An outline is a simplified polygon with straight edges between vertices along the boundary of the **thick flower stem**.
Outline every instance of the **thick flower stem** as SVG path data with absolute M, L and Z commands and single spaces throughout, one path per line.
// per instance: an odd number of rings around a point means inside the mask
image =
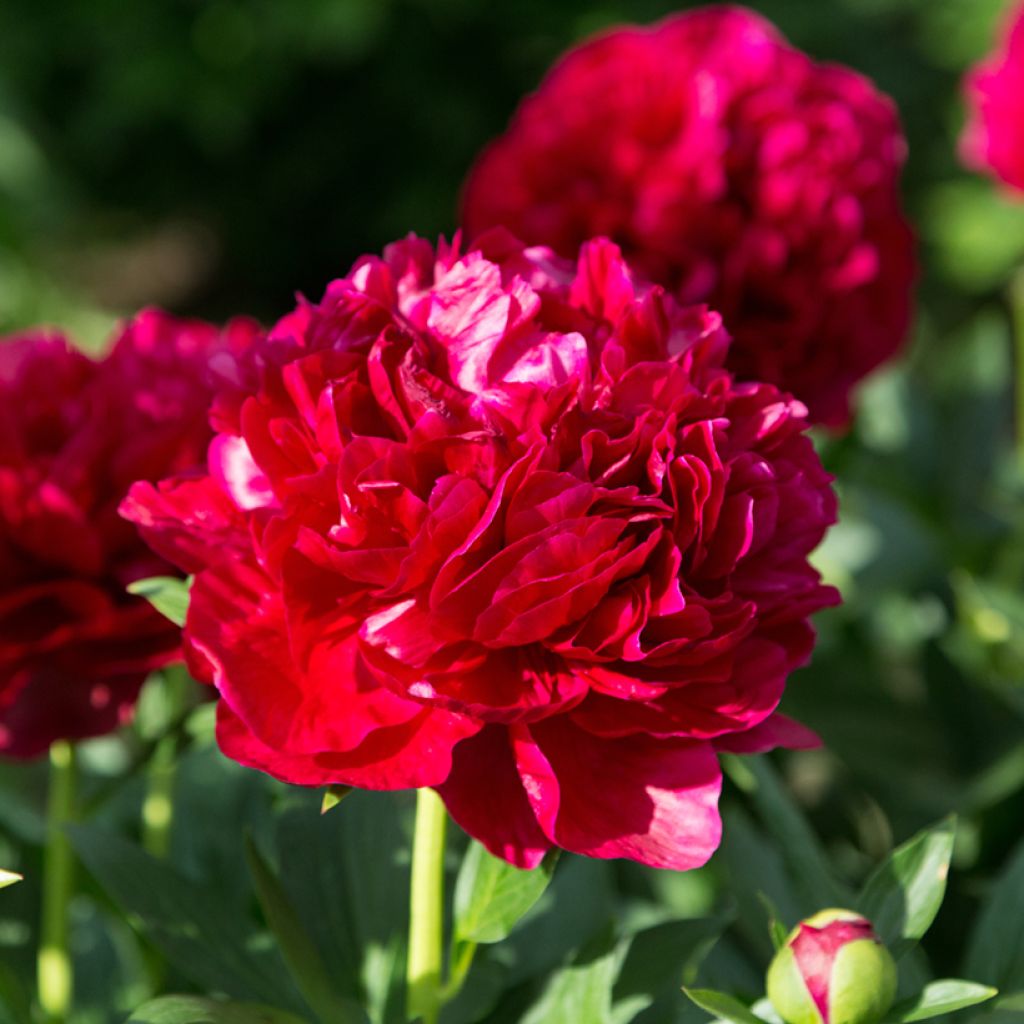
M 1014 346 L 1014 396 L 1015 442 L 1018 465 L 1024 469 L 1024 269 L 1017 272 L 1010 282 L 1009 299 L 1012 322 L 1011 327 Z
M 73 745 L 66 741 L 57 741 L 50 747 L 50 773 L 46 844 L 44 851 L 41 931 L 37 965 L 38 1000 L 46 1020 L 55 1024 L 66 1020 L 71 1007 L 73 987 L 72 962 L 69 947 L 69 905 L 73 894 L 74 857 L 64 827 L 74 819 L 76 792 L 76 759 Z
M 176 764 L 177 742 L 172 735 L 159 740 L 147 772 L 147 787 L 142 809 L 143 846 L 153 857 L 164 858 L 169 852 L 171 829 L 173 818 L 173 794 L 176 777 Z
M 436 1024 L 442 1002 L 442 967 L 445 834 L 447 817 L 442 799 L 432 789 L 422 788 L 418 790 L 412 857 L 409 942 L 407 966 L 407 1008 L 410 1019 L 420 1018 L 426 1024 Z

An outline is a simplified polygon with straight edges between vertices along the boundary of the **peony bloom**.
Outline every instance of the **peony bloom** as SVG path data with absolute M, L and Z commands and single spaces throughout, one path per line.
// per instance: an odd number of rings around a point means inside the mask
M 870 921 L 854 911 L 830 909 L 819 912 L 796 926 L 774 958 L 767 974 L 767 992 L 772 1005 L 787 1024 L 878 1024 L 892 1004 L 897 989 L 897 971 L 893 958 L 876 934 Z
M 205 417 L 212 384 L 206 367 L 220 332 L 204 323 L 176 321 L 162 313 L 148 310 L 128 325 L 107 358 L 97 363 L 74 349 L 59 334 L 36 331 L 0 343 L 0 754 L 17 757 L 38 756 L 56 739 L 80 739 L 112 730 L 125 718 L 147 673 L 173 658 L 180 649 L 180 632 L 140 598 L 125 593 L 128 582 L 169 571 L 167 563 L 153 555 L 116 511 L 132 482 L 182 471 L 202 459 L 211 434 Z M 239 322 L 231 331 L 237 340 L 252 330 Z
M 410 238 L 362 260 L 315 305 L 303 302 L 248 353 L 216 404 L 207 476 L 135 485 L 123 509 L 159 551 L 196 575 L 185 633 L 194 671 L 219 689 L 218 739 L 226 755 L 291 783 L 388 789 L 434 786 L 459 824 L 496 854 L 522 866 L 535 866 L 550 847 L 680 869 L 704 862 L 719 842 L 717 753 L 813 743 L 806 730 L 775 713 L 788 672 L 808 659 L 813 640 L 808 614 L 837 600 L 806 561 L 835 515 L 834 493 L 804 430 L 804 407 L 768 384 L 737 384 L 721 366 L 728 342 L 716 313 L 679 306 L 660 289 L 636 285 L 615 246 L 603 240 L 584 245 L 577 266 L 497 231 L 466 253 Z
M 1015 188 L 1024 190 L 1024 5 L 1018 5 L 1008 21 L 1004 40 L 998 50 L 975 68 L 966 80 L 966 93 L 969 110 L 968 122 L 961 140 L 961 150 L 966 162 L 976 169 L 988 171 Z
M 739 379 L 772 382 L 807 404 L 812 419 L 837 428 L 849 420 L 849 392 L 857 380 L 895 353 L 907 332 L 914 267 L 912 236 L 899 206 L 898 177 L 906 149 L 893 104 L 863 77 L 843 67 L 818 65 L 784 41 L 769 23 L 743 8 L 716 6 L 673 16 L 648 29 L 629 27 L 596 37 L 568 53 L 520 106 L 505 134 L 484 150 L 464 185 L 463 222 L 471 237 L 494 225 L 504 225 L 529 243 L 545 244 L 570 257 L 584 240 L 598 234 L 613 238 L 639 273 L 670 288 L 684 303 L 706 302 L 721 313 L 734 340 L 728 364 Z

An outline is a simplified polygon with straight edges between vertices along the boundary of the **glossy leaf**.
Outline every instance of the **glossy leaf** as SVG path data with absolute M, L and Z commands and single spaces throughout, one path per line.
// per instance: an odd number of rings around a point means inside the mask
M 946 1014 L 987 1001 L 998 994 L 995 988 L 959 979 L 940 979 L 928 984 L 917 996 L 897 1004 L 886 1014 L 883 1024 L 908 1024 Z
M 23 876 L 17 873 L 0 869 L 0 889 L 7 887 L 23 880 Z
M 179 627 L 184 627 L 189 603 L 192 578 L 183 579 L 175 577 L 158 576 L 146 578 L 132 582 L 126 587 L 129 593 L 145 598 L 155 609 Z
M 765 1024 L 765 1022 L 751 1011 L 748 1007 L 733 997 L 724 993 L 709 989 L 683 988 L 684 992 L 691 1001 L 717 1019 L 727 1021 L 731 1024 Z
M 923 831 L 896 849 L 869 877 L 857 900 L 857 909 L 873 922 L 876 931 L 897 959 L 904 954 L 927 932 L 939 909 L 944 896 L 956 825 L 952 816 Z
M 599 951 L 581 953 L 572 964 L 554 972 L 550 977 L 540 997 L 522 1019 L 521 1024 L 592 1024 L 617 1024 L 612 1012 L 612 991 L 625 948 L 619 947 L 608 948 L 608 942 L 603 942 Z
M 503 940 L 543 894 L 551 880 L 557 860 L 557 854 L 549 854 L 537 869 L 529 870 L 519 869 L 492 855 L 479 842 L 470 842 L 462 863 L 456 883 L 454 899 L 456 939 L 463 942 L 494 943 Z

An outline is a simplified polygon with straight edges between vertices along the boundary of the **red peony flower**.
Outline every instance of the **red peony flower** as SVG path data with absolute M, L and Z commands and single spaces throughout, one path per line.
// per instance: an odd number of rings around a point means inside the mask
M 1024 190 L 1024 5 L 1018 5 L 1009 18 L 1004 38 L 998 50 L 977 66 L 966 79 L 966 94 L 969 110 L 968 122 L 961 140 L 961 151 L 967 163 L 977 169 L 990 172 L 1015 188 Z
M 813 419 L 834 427 L 847 423 L 850 387 L 896 351 L 907 332 L 914 267 L 912 236 L 900 208 L 897 179 L 906 149 L 894 107 L 868 80 L 843 67 L 818 65 L 786 43 L 768 22 L 741 7 L 715 6 L 670 17 L 652 28 L 623 28 L 596 37 L 568 53 L 520 106 L 505 134 L 485 149 L 466 180 L 463 206 L 464 225 L 472 237 L 493 225 L 504 225 L 528 242 L 549 245 L 570 257 L 588 237 L 611 236 L 640 274 L 672 289 L 683 302 L 706 302 L 721 313 L 734 340 L 728 364 L 740 379 L 772 382 L 805 402 Z
M 0 343 L 0 754 L 16 757 L 38 756 L 56 739 L 80 739 L 112 730 L 125 718 L 147 673 L 180 653 L 180 632 L 143 600 L 126 594 L 125 585 L 137 579 L 168 572 L 168 565 L 149 551 L 132 528 L 116 511 L 132 482 L 179 472 L 201 460 L 211 434 L 206 417 L 212 384 L 206 367 L 220 332 L 204 323 L 176 321 L 157 311 L 146 311 L 128 325 L 108 357 L 97 363 L 74 349 L 59 334 L 37 331 Z M 238 322 L 230 331 L 237 341 L 253 330 Z
M 292 783 L 388 789 L 435 786 L 457 822 L 495 853 L 520 866 L 534 866 L 552 844 L 595 857 L 627 857 L 656 866 L 689 868 L 704 862 L 719 842 L 717 750 L 750 751 L 810 741 L 806 730 L 774 713 L 788 672 L 807 659 L 814 639 L 807 615 L 837 599 L 806 561 L 836 512 L 829 480 L 804 432 L 804 407 L 767 384 L 736 384 L 721 365 L 728 343 L 717 314 L 680 307 L 660 290 L 635 284 L 614 245 L 603 240 L 584 245 L 578 267 L 499 232 L 466 254 L 411 238 L 361 261 L 315 305 L 303 302 L 241 360 L 236 381 L 218 400 L 207 476 L 135 485 L 123 510 L 157 549 L 197 576 L 185 633 L 195 670 L 219 689 L 218 738 L 226 755 Z

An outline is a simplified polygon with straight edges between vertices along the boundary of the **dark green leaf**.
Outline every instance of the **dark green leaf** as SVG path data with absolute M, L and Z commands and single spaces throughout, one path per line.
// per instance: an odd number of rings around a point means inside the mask
M 927 931 L 939 910 L 944 896 L 956 825 L 952 816 L 921 832 L 895 850 L 870 876 L 857 900 L 857 909 L 872 921 L 879 936 L 897 958 L 905 954 Z
M 774 836 L 789 869 L 794 887 L 802 898 L 801 915 L 805 916 L 827 906 L 841 906 L 849 902 L 850 895 L 834 875 L 819 840 L 796 803 L 785 788 L 768 759 L 762 756 L 738 758 L 730 756 L 721 760 L 735 783 L 749 794 L 766 829 Z
M 285 1011 L 261 1005 L 219 1001 L 188 995 L 171 995 L 150 1001 L 133 1012 L 126 1024 L 307 1024 L 303 1020 Z
M 614 1013 L 618 1014 L 623 1007 L 633 1007 L 635 1012 L 667 996 L 677 999 L 680 985 L 688 983 L 696 973 L 698 967 L 727 924 L 727 919 L 719 918 L 668 921 L 643 929 L 632 936 L 613 990 Z
M 301 1012 L 305 1006 L 291 982 L 279 953 L 260 944 L 253 924 L 233 906 L 220 901 L 218 892 L 186 878 L 165 862 L 157 861 L 135 845 L 98 828 L 79 825 L 68 830 L 77 854 L 116 904 L 138 919 L 142 931 L 187 977 L 204 988 L 241 999 L 251 999 Z
M 916 996 L 897 1004 L 885 1015 L 884 1024 L 908 1024 L 946 1014 L 987 1001 L 997 994 L 996 988 L 958 979 L 941 979 L 930 983 Z
M 557 854 L 548 854 L 537 869 L 521 870 L 492 855 L 479 843 L 472 841 L 466 851 L 455 887 L 454 903 L 456 940 L 465 942 L 494 943 L 505 939 L 516 924 L 543 894 L 551 880 L 557 860 Z
M 779 913 L 771 899 L 765 893 L 758 891 L 758 898 L 764 907 L 768 917 L 768 930 L 774 949 L 778 950 L 785 944 L 788 934 L 788 930 L 781 920 Z
M 1018 848 L 989 894 L 970 939 L 965 962 L 965 971 L 972 977 L 998 986 L 1004 991 L 1024 990 L 1024 842 Z
M 540 997 L 524 1016 L 520 1024 L 613 1024 L 612 1007 L 612 991 L 625 950 L 623 946 L 609 946 L 608 941 L 602 941 L 597 951 L 582 952 L 571 964 L 556 971 L 550 976 Z
M 765 1024 L 749 1008 L 730 995 L 709 989 L 702 989 L 684 988 L 683 991 L 692 1002 L 715 1018 L 731 1022 L 731 1024 Z
M 381 793 L 353 792 L 335 813 L 320 814 L 321 801 L 315 793 L 278 817 L 275 838 L 282 886 L 308 934 L 313 938 L 339 992 L 366 1005 L 374 1019 L 384 1017 L 386 1006 L 403 1006 L 404 945 L 407 926 L 409 879 L 409 841 L 400 816 L 403 798 Z
M 311 1008 L 320 1019 L 331 1024 L 363 1024 L 367 1018 L 355 1004 L 343 999 L 334 989 L 317 949 L 303 927 L 277 879 L 265 861 L 251 837 L 247 835 L 245 851 L 247 863 L 254 880 L 260 904 L 298 987 Z
M 154 608 L 176 625 L 183 627 L 185 623 L 190 597 L 192 577 L 185 579 L 161 576 L 143 579 L 132 582 L 126 587 L 129 593 L 145 598 Z

